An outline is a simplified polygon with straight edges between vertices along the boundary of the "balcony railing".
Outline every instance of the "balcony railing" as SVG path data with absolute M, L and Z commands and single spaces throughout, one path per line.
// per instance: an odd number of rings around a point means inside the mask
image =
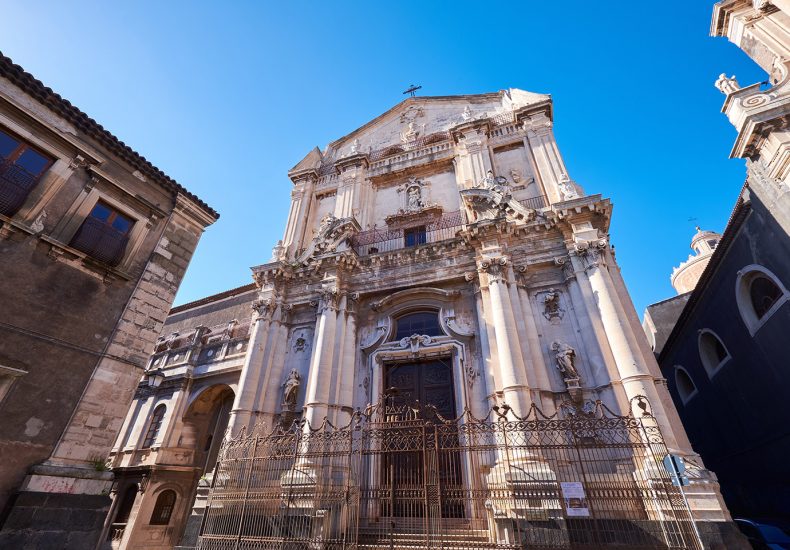
M 128 241 L 128 235 L 119 231 L 99 220 L 87 217 L 71 242 L 71 246 L 86 253 L 96 259 L 112 266 L 118 265 L 123 257 Z
M 24 202 L 30 192 L 38 181 L 38 177 L 31 174 L 18 165 L 6 161 L 0 156 L 0 214 L 7 216 L 11 216 L 17 212 Z
M 465 222 L 465 214 L 460 210 L 443 214 L 438 220 L 417 227 L 394 229 L 375 229 L 359 233 L 352 240 L 352 246 L 358 255 L 366 255 L 413 247 L 424 244 L 438 242 L 454 238 L 460 228 Z
M 518 200 L 519 203 L 526 208 L 533 210 L 537 210 L 546 207 L 548 204 L 545 196 L 537 196 L 529 198 Z

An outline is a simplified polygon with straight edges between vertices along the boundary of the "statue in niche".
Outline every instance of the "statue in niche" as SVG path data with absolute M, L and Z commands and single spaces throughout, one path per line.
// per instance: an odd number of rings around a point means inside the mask
M 283 385 L 284 386 L 283 397 L 284 404 L 289 407 L 295 407 L 298 395 L 298 391 L 301 384 L 301 377 L 296 369 L 292 369 Z
M 420 135 L 420 131 L 415 128 L 415 121 L 409 121 L 405 130 L 401 132 L 401 142 L 406 143 L 414 140 Z
M 544 311 L 543 313 L 545 318 L 550 320 L 554 318 L 561 317 L 560 300 L 560 292 L 551 287 L 543 299 Z
M 571 346 L 559 341 L 554 341 L 551 348 L 555 353 L 556 364 L 565 381 L 572 380 L 578 380 L 580 377 L 575 365 L 576 352 Z
M 408 202 L 407 206 L 409 211 L 418 210 L 423 207 L 421 199 L 421 190 L 419 185 L 413 185 L 408 188 Z
M 735 74 L 728 78 L 725 73 L 721 73 L 719 77 L 714 84 L 716 88 L 720 90 L 723 94 L 728 95 L 737 91 L 741 89 L 740 85 L 736 79 Z

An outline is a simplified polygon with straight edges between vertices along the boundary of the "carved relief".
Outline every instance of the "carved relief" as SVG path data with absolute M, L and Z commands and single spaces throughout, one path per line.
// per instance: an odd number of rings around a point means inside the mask
M 297 352 L 301 352 L 305 350 L 307 343 L 304 337 L 300 336 L 299 336 L 295 339 L 293 349 Z
M 432 341 L 431 337 L 427 335 L 422 335 L 414 334 L 410 336 L 402 338 L 399 342 L 400 348 L 411 348 L 412 354 L 417 354 L 421 345 L 425 346 L 429 345 Z

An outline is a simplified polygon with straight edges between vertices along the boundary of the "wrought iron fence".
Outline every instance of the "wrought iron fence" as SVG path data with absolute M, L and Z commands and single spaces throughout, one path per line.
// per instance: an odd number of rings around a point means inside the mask
M 365 255 L 392 251 L 422 244 L 438 242 L 454 238 L 460 228 L 466 222 L 463 210 L 453 211 L 449 212 L 436 219 L 415 227 L 394 229 L 375 229 L 361 232 L 352 238 L 352 246 L 358 255 Z
M 242 435 L 225 443 L 218 461 L 198 544 L 199 550 L 260 549 L 357 549 L 392 548 L 516 549 L 537 548 L 596 549 L 610 545 L 625 549 L 701 549 L 687 505 L 660 462 L 668 453 L 656 421 L 648 412 L 618 416 L 599 403 L 582 411 L 568 406 L 567 413 L 546 416 L 534 406 L 525 418 L 500 409 L 479 420 L 467 411 L 457 419 L 443 419 L 432 407 L 379 405 L 354 414 L 348 426 L 336 427 L 327 422 L 315 428 L 303 422 L 262 435 Z M 647 412 L 646 400 L 638 399 Z

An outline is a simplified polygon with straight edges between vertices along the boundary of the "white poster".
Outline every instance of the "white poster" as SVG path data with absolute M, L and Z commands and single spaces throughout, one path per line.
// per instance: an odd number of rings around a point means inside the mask
M 566 510 L 567 516 L 572 517 L 589 517 L 590 515 L 583 486 L 581 482 L 561 482 L 561 487 Z

